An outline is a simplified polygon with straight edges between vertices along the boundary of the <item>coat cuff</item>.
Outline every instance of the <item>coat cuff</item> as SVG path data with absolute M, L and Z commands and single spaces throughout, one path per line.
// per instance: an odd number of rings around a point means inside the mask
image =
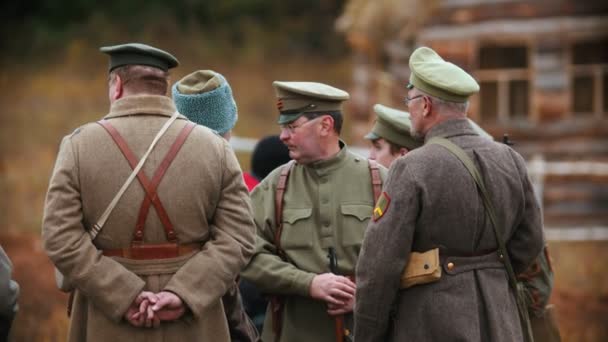
M 120 322 L 129 307 L 140 293 L 144 290 L 145 282 L 135 274 L 130 274 L 126 273 L 120 283 L 116 282 L 116 286 L 111 290 L 115 293 L 121 293 L 120 301 L 108 301 L 104 293 L 89 293 L 83 292 L 86 296 L 90 298 L 93 303 L 98 306 L 101 311 L 106 313 L 113 322 Z M 93 282 L 96 280 L 92 279 L 88 280 Z M 83 288 L 87 288 L 86 282 Z
M 313 273 L 303 272 L 299 270 L 295 271 L 291 278 L 292 278 L 292 286 L 294 289 L 296 294 L 302 296 L 306 297 L 310 297 L 310 286 L 314 277 L 317 275 Z

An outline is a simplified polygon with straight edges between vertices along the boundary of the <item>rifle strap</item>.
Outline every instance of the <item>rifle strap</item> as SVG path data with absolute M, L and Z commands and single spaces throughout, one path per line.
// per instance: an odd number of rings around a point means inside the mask
M 466 153 L 465 151 L 447 139 L 440 137 L 433 137 L 427 143 L 439 145 L 445 148 L 461 161 L 472 177 L 480 193 L 487 213 L 490 219 L 496 238 L 499 249 L 499 255 L 501 260 L 503 260 L 508 276 L 509 283 L 515 295 L 519 313 L 522 328 L 525 340 L 529 342 L 533 342 L 532 332 L 526 306 L 524 300 L 520 294 L 516 277 L 507 250 L 497 223 L 497 219 L 494 208 L 480 173 L 474 163 Z

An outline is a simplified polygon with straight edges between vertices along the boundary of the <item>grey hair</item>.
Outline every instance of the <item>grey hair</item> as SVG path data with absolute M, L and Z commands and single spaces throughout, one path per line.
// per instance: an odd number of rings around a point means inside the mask
M 461 102 L 457 102 L 449 101 L 435 97 L 426 93 L 421 91 L 424 95 L 429 97 L 434 106 L 441 109 L 446 109 L 444 110 L 439 110 L 438 113 L 446 112 L 455 113 L 453 112 L 466 114 L 468 110 L 469 106 L 469 101 Z
M 438 106 L 436 107 L 447 109 L 448 112 L 454 112 L 466 114 L 468 110 L 469 105 L 469 101 L 468 100 L 464 102 L 457 102 L 449 101 L 430 96 L 430 97 L 432 101 L 433 105 Z M 439 113 L 443 112 L 440 109 Z

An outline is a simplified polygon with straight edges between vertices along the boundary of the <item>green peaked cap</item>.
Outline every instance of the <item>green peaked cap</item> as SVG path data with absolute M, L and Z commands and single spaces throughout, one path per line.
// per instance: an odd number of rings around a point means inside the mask
M 420 47 L 413 52 L 409 60 L 409 64 L 411 71 L 409 84 L 406 88 L 410 89 L 414 87 L 432 96 L 448 101 L 461 103 L 466 101 L 473 94 L 479 92 L 479 86 L 475 79 L 460 67 L 444 60 L 433 50 L 427 47 Z
M 145 65 L 155 67 L 165 71 L 179 65 L 178 61 L 174 56 L 167 52 L 162 50 L 145 44 L 137 43 L 130 43 L 118 45 L 101 47 L 100 51 L 109 55 L 110 59 L 109 71 L 121 66 L 128 65 Z
M 312 82 L 292 82 L 274 81 L 273 84 L 277 98 L 277 107 L 280 113 L 278 121 L 279 124 L 287 124 L 296 120 L 305 113 L 339 111 L 341 110 L 342 102 L 349 99 L 349 94 L 345 91 L 322 83 Z
M 373 108 L 377 116 L 376 122 L 372 128 L 371 132 L 367 134 L 364 138 L 370 140 L 374 140 L 382 138 L 400 147 L 404 147 L 411 150 L 421 146 L 424 143 L 415 139 L 411 136 L 410 129 L 412 124 L 411 122 L 409 113 L 385 106 L 377 103 Z

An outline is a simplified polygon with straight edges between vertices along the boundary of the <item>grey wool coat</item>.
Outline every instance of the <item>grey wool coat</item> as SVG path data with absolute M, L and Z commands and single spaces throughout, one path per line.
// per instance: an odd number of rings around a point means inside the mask
M 178 244 L 201 243 L 202 250 L 187 255 L 169 259 L 139 260 L 102 256 L 100 249 L 129 247 L 144 194 L 142 187 L 136 179 L 126 191 L 97 237 L 92 241 L 86 232 L 99 218 L 132 171 L 128 163 L 105 129 L 95 122 L 81 127 L 62 141 L 46 198 L 42 232 L 44 248 L 55 265 L 76 287 L 76 291 L 69 332 L 69 341 L 229 341 L 229 334 L 223 307 L 220 299 L 249 260 L 254 250 L 255 231 L 249 198 L 236 157 L 225 140 L 205 127 L 196 126 L 183 145 L 158 187 L 158 195 L 176 231 Z M 164 96 L 139 95 L 125 97 L 113 103 L 109 114 L 105 117 L 119 132 L 138 158 L 142 156 L 161 127 L 176 110 L 171 99 Z M 134 328 L 122 318 L 132 301 L 143 290 L 157 292 L 164 290 L 172 291 L 182 298 L 188 309 L 186 315 L 174 322 L 164 322 L 156 329 Z M 149 179 L 188 120 L 181 115 L 160 140 L 149 157 L 143 169 Z M 166 243 L 165 231 L 154 208 L 150 209 L 145 225 L 144 243 Z
M 460 161 L 442 146 L 427 144 L 394 161 L 383 189 L 390 201 L 382 216 L 370 224 L 366 232 L 356 271 L 357 281 L 357 293 L 355 313 L 355 338 L 356 342 L 390 341 L 522 341 L 522 335 L 514 294 L 510 289 L 504 267 L 499 261 L 492 267 L 469 269 L 459 266 L 459 261 L 451 272 L 442 260 L 443 273 L 441 279 L 437 282 L 400 289 L 400 276 L 412 251 L 422 252 L 438 247 L 442 258 L 453 256 L 467 257 L 492 253 L 498 248 L 494 232 L 473 179 Z M 542 217 L 522 157 L 507 146 L 478 136 L 465 119 L 453 119 L 437 125 L 426 134 L 426 141 L 435 136 L 446 138 L 466 151 L 480 171 L 495 207 L 498 222 L 516 273 L 523 271 L 538 255 L 543 247 Z

